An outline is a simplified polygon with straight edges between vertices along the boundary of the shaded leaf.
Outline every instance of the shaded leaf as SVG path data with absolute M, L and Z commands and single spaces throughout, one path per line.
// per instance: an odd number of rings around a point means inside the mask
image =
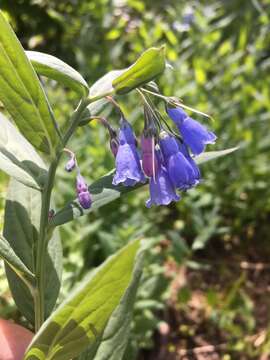
M 29 270 L 15 253 L 13 249 L 11 247 L 8 242 L 4 237 L 0 235 L 0 257 L 19 275 L 17 276 L 23 277 L 30 280 L 31 281 L 34 277 L 33 273 Z
M 7 173 L 10 176 L 28 186 L 39 189 L 42 185 L 47 173 L 45 164 L 30 143 L 24 138 L 10 121 L 0 113 L 0 126 L 1 130 L 0 135 L 0 169 Z
M 35 72 L 14 32 L 5 19 L 0 11 L 0 100 L 5 108 L 10 114 L 23 135 L 28 139 L 28 141 L 38 149 L 48 154 L 52 153 L 57 140 L 56 133 L 53 123 L 53 119 L 51 111 L 48 105 L 46 97 Z
M 5 210 L 4 235 L 12 249 L 30 271 L 34 273 L 35 264 L 34 259 L 34 255 L 38 238 L 38 232 L 40 220 L 41 194 L 39 191 L 27 187 L 13 179 L 11 179 L 7 195 Z M 60 288 L 60 281 L 62 265 L 62 253 L 61 242 L 58 234 L 56 231 L 49 242 L 48 253 L 46 256 L 46 264 L 45 311 L 47 317 L 50 314 L 55 304 Z M 24 283 L 10 267 L 6 267 L 6 271 L 10 288 L 15 301 L 19 309 L 22 313 L 30 322 L 34 323 L 34 309 L 32 296 Z
M 89 213 L 117 199 L 123 194 L 133 191 L 145 185 L 145 184 L 140 183 L 133 187 L 128 187 L 121 185 L 116 186 L 112 185 L 112 181 L 114 173 L 114 169 L 113 171 L 94 182 L 89 188 L 92 195 L 93 200 L 91 209 L 86 210 L 82 208 L 77 200 L 75 200 L 70 203 L 65 207 L 55 214 L 51 222 L 51 224 L 55 226 L 60 225 L 73 220 L 74 219 Z M 201 155 L 194 158 L 197 163 L 201 164 L 208 161 L 213 160 L 218 157 L 226 155 L 236 150 L 238 148 L 233 148 L 225 150 L 205 152 Z
M 121 301 L 124 302 L 124 298 L 134 285 L 133 280 L 137 285 L 142 269 L 142 252 L 138 252 L 140 245 L 139 240 L 129 244 L 114 255 L 109 258 L 98 268 L 90 273 L 89 275 L 82 283 L 52 315 L 44 324 L 34 338 L 24 358 L 26 360 L 40 360 L 44 359 L 67 360 L 79 355 L 88 347 L 89 360 L 93 359 L 97 348 L 102 340 L 102 335 L 114 337 L 113 329 L 120 328 L 117 326 L 115 327 L 112 315 Z M 106 327 L 111 320 L 110 329 Z
M 80 73 L 64 62 L 56 57 L 51 55 L 39 52 L 33 51 L 26 51 L 26 55 L 31 62 L 34 68 L 39 75 L 43 75 L 49 78 L 53 79 L 62 84 L 76 91 L 79 95 L 83 97 L 88 95 L 89 90 L 88 86 L 86 82 L 80 74 Z

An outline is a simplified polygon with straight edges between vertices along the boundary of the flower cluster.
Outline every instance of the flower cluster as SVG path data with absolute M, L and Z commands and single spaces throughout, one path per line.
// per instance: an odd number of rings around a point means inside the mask
M 140 182 L 144 183 L 148 177 L 149 179 L 150 198 L 146 203 L 147 208 L 153 205 L 167 205 L 173 201 L 178 201 L 180 197 L 176 190 L 185 191 L 197 185 L 201 179 L 200 171 L 194 160 L 193 156 L 198 155 L 203 152 L 207 144 L 213 144 L 216 139 L 215 134 L 195 120 L 188 116 L 184 110 L 179 106 L 175 107 L 170 106 L 166 108 L 168 116 L 172 119 L 178 129 L 178 134 L 175 134 L 161 126 L 160 122 L 155 124 L 155 114 L 149 117 L 149 111 L 145 113 L 145 127 L 141 139 L 141 151 L 136 147 L 137 141 L 131 126 L 126 119 L 122 117 L 118 137 L 118 144 L 117 151 L 113 151 L 116 161 L 116 169 L 113 181 L 113 185 L 123 184 L 125 186 L 133 186 Z
M 179 132 L 174 132 L 156 108 L 145 99 L 144 108 L 144 128 L 140 140 L 140 149 L 135 135 L 131 125 L 125 118 L 119 106 L 114 100 L 110 99 L 120 114 L 120 126 L 118 134 L 104 117 L 97 117 L 93 118 L 100 121 L 109 132 L 111 152 L 115 158 L 116 170 L 111 183 L 115 186 L 122 184 L 128 187 L 149 181 L 150 198 L 146 202 L 147 207 L 154 205 L 167 205 L 180 199 L 179 191 L 186 191 L 200 183 L 201 179 L 200 171 L 193 157 L 202 153 L 205 149 L 206 145 L 215 143 L 216 136 L 204 126 L 187 115 L 180 105 L 170 98 L 166 103 L 166 115 L 172 120 Z M 69 156 L 69 160 L 64 168 L 69 172 L 77 168 L 76 188 L 77 198 L 81 206 L 85 209 L 89 209 L 93 201 L 87 185 L 81 174 L 74 154 L 69 150 L 65 149 Z

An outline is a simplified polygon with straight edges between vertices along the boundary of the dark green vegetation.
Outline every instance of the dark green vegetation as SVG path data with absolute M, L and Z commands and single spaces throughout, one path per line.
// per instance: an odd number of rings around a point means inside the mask
M 270 246 L 269 225 L 270 212 L 269 163 L 270 136 L 269 131 L 270 105 L 270 42 L 269 19 L 270 4 L 269 0 L 207 1 L 155 1 L 125 0 L 112 2 L 108 0 L 71 1 L 61 0 L 1 0 L 1 8 L 8 12 L 18 36 L 26 49 L 47 52 L 60 58 L 79 70 L 90 84 L 109 70 L 127 66 L 137 58 L 138 54 L 150 46 L 167 45 L 167 58 L 175 70 L 168 69 L 159 80 L 159 85 L 167 95 L 178 95 L 185 104 L 212 115 L 215 121 L 211 125 L 220 139 L 210 150 L 222 149 L 240 145 L 240 151 L 202 166 L 204 181 L 199 187 L 184 195 L 181 202 L 166 208 L 145 209 L 144 203 L 148 195 L 146 189 L 140 189 L 86 217 L 64 226 L 61 231 L 65 254 L 63 297 L 77 280 L 132 238 L 143 237 L 148 239 L 150 249 L 144 275 L 135 308 L 135 318 L 130 346 L 126 358 L 157 359 L 179 359 L 180 350 L 184 355 L 184 349 L 194 349 L 212 345 L 204 359 L 258 359 L 264 354 L 270 354 L 269 309 Z M 89 182 L 108 172 L 113 166 L 113 159 L 109 151 L 108 136 L 98 123 L 93 123 L 88 127 L 83 127 L 70 147 L 77 155 L 82 172 Z M 63 90 L 52 82 L 48 82 L 47 90 L 59 119 L 67 117 L 77 100 L 74 93 Z M 74 176 L 59 171 L 55 203 L 60 208 L 74 197 Z M 142 113 L 132 105 L 132 92 L 127 103 L 125 95 L 119 99 L 125 113 L 139 131 L 143 128 Z M 5 281 L 1 280 L 1 317 L 20 318 L 9 299 Z M 112 123 L 117 124 L 117 113 L 108 109 L 108 117 Z M 1 182 L 2 192 L 1 203 L 5 195 L 5 185 Z M 191 352 L 181 358 L 192 359 Z M 139 348 L 146 349 L 140 355 L 136 354 Z M 202 117 L 197 117 L 202 121 L 209 121 Z

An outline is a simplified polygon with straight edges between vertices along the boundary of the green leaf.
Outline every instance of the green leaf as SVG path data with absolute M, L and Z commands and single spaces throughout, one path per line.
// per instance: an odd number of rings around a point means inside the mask
M 104 94 L 110 93 L 114 91 L 113 85 L 113 81 L 121 75 L 126 72 L 127 69 L 124 69 L 120 70 L 114 70 L 109 72 L 99 79 L 91 86 L 89 94 L 90 94 L 90 98 L 92 98 L 100 96 Z
M 1 130 L 0 135 L 0 169 L 5 172 L 10 176 L 28 186 L 38 189 L 42 186 L 43 181 L 47 174 L 46 167 L 43 161 L 32 146 L 19 132 L 9 120 L 0 113 L 0 126 Z
M 136 287 L 142 270 L 142 252 L 139 251 L 140 243 L 138 240 L 129 244 L 107 260 L 98 268 L 90 273 L 89 275 L 83 282 L 51 316 L 41 328 L 34 338 L 23 360 L 68 360 L 80 354 L 88 347 L 89 360 L 93 359 L 100 343 L 108 337 L 112 339 L 117 335 L 112 331 L 118 329 L 122 329 L 117 322 L 121 319 L 117 319 L 111 316 L 116 315 L 121 316 L 119 312 L 114 312 L 117 307 L 122 303 L 126 301 L 127 293 Z
M 119 76 L 114 79 L 112 83 L 113 87 L 117 93 L 122 94 L 126 93 L 149 82 L 155 78 L 159 75 L 164 71 L 166 66 L 165 55 L 165 47 L 163 46 L 159 48 L 151 48 L 145 51 L 138 59 L 138 60 Z
M 194 159 L 198 165 L 215 159 L 229 154 L 239 149 L 239 147 L 234 147 L 228 149 L 217 151 L 213 151 L 205 152 L 195 157 Z
M 82 97 L 87 96 L 89 92 L 88 86 L 86 82 L 80 74 L 80 73 L 67 64 L 61 60 L 51 55 L 39 52 L 31 51 L 26 51 L 26 55 L 31 62 L 34 68 L 39 75 L 42 75 L 55 80 L 65 86 L 69 87 L 78 93 Z
M 112 314 L 108 322 L 101 338 L 101 340 L 97 347 L 96 352 L 93 351 L 92 347 L 80 356 L 78 360 L 89 360 L 93 358 L 95 360 L 117 360 L 122 359 L 129 339 L 131 322 L 133 313 L 133 308 L 140 279 L 142 265 L 137 264 L 137 270 L 134 270 L 132 281 L 119 304 Z
M 112 181 L 114 173 L 114 169 L 110 173 L 97 180 L 93 184 L 89 186 L 89 191 L 91 192 L 93 200 L 92 205 L 90 209 L 86 210 L 82 208 L 77 200 L 75 200 L 70 203 L 58 212 L 56 213 L 51 222 L 52 225 L 57 226 L 73 220 L 74 219 L 89 213 L 117 199 L 123 194 L 133 191 L 145 185 L 145 184 L 140 183 L 133 187 L 128 187 L 121 185 L 116 186 L 112 185 Z M 229 154 L 238 149 L 237 147 L 233 148 L 227 149 L 226 150 L 206 152 L 194 158 L 197 164 L 201 164 L 219 157 Z
M 77 200 L 75 200 L 69 204 L 64 208 L 58 212 L 56 214 L 52 219 L 51 224 L 55 226 L 63 224 L 81 216 L 89 213 L 119 198 L 122 194 L 127 193 L 137 188 L 142 186 L 144 184 L 140 184 L 134 187 L 128 187 L 121 185 L 116 186 L 112 185 L 112 181 L 114 173 L 113 171 L 96 181 L 89 187 L 89 191 L 91 192 L 93 201 L 90 209 L 86 210 L 82 208 Z
M 0 100 L 5 108 L 10 114 L 23 135 L 28 139 L 28 141 L 38 149 L 48 154 L 52 153 L 57 141 L 56 133 L 53 122 L 54 120 L 45 95 L 35 72 L 14 32 L 5 19 L 0 11 Z
M 4 235 L 12 249 L 30 271 L 34 274 L 34 255 L 38 238 L 38 232 L 40 220 L 41 194 L 40 192 L 31 188 L 27 187 L 13 179 L 11 179 L 7 195 L 5 210 Z M 49 242 L 48 253 L 46 256 L 46 266 L 45 311 L 47 317 L 51 312 L 55 304 L 59 292 L 62 264 L 62 253 L 61 242 L 58 233 L 56 231 Z M 22 313 L 30 322 L 34 323 L 34 312 L 32 296 L 24 283 L 10 267 L 6 267 L 6 271 L 10 288 L 14 299 L 19 309 Z
M 6 239 L 1 235 L 0 236 L 0 256 L 16 273 L 19 277 L 24 278 L 27 280 L 31 281 L 34 279 L 34 275 L 24 264 L 11 247 Z
M 108 73 L 96 81 L 91 87 L 89 93 L 90 98 L 94 98 L 100 96 L 104 94 L 109 94 L 113 92 L 112 81 L 121 74 L 127 70 L 115 70 Z M 108 102 L 105 97 L 101 99 L 90 103 L 84 111 L 82 117 L 80 124 L 82 126 L 88 123 L 90 117 L 99 115 L 102 111 Z

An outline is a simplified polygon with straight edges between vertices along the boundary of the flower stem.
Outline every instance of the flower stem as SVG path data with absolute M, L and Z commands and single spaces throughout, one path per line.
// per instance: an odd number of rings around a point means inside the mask
M 86 107 L 89 103 L 98 100 L 98 97 L 93 99 L 83 99 L 73 114 L 70 121 L 70 126 L 64 136 L 62 141 L 57 148 L 55 157 L 51 163 L 49 169 L 46 183 L 42 192 L 42 199 L 41 214 L 39 232 L 39 240 L 37 246 L 36 269 L 35 273 L 36 277 L 36 287 L 34 293 L 35 319 L 35 331 L 37 332 L 45 320 L 45 296 L 44 292 L 45 288 L 45 268 L 47 253 L 47 247 L 50 233 L 49 228 L 49 215 L 51 196 L 57 168 L 64 148 L 79 124 L 82 114 Z

